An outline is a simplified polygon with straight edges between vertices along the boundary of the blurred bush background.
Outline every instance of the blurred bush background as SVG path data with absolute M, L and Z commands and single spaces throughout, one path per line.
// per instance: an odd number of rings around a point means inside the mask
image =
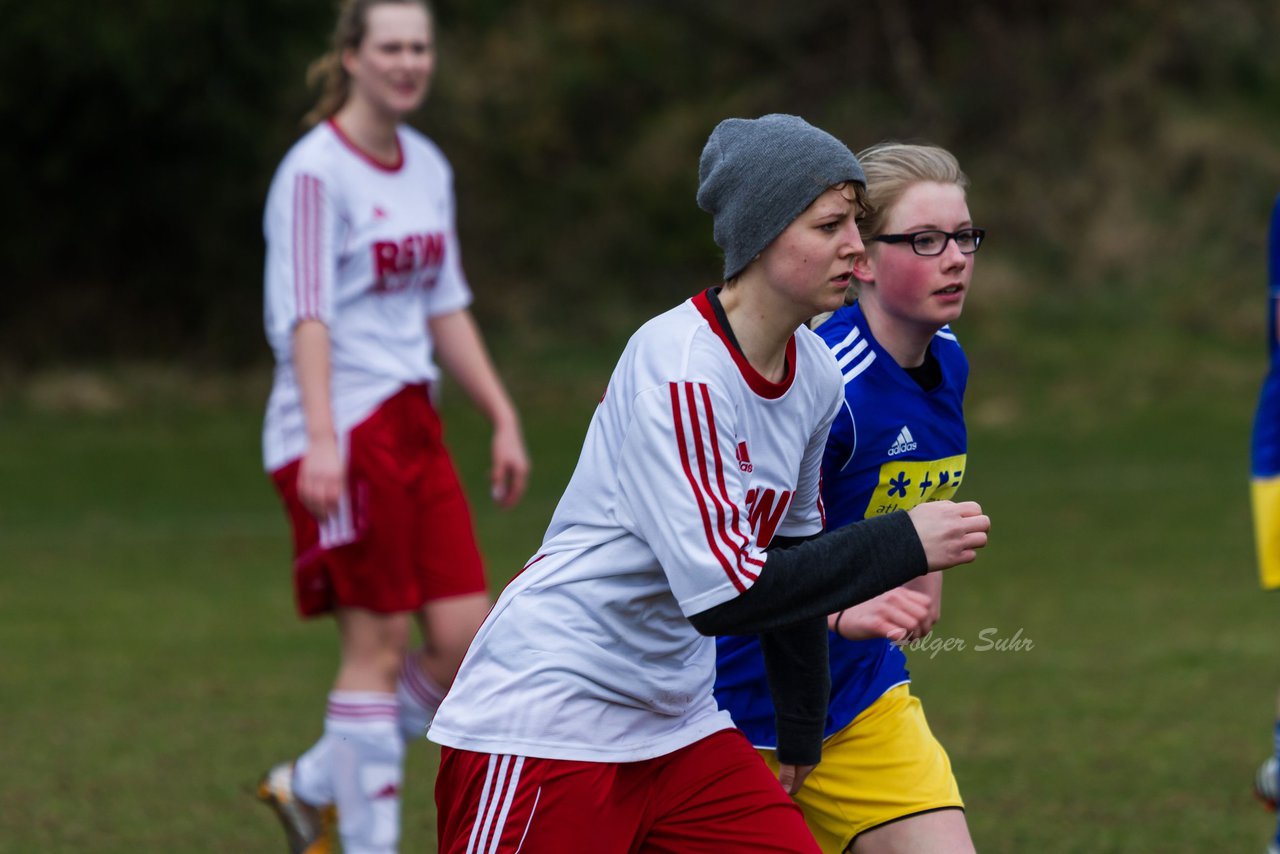
M 642 319 L 713 281 L 720 265 L 707 218 L 694 204 L 697 156 L 709 130 L 723 117 L 792 111 L 837 134 L 856 150 L 884 138 L 932 141 L 954 149 L 974 181 L 970 205 L 992 238 L 981 260 L 973 323 L 1015 329 L 989 340 L 1016 348 L 1016 328 L 1090 313 L 1103 323 L 1109 307 L 1179 334 L 1259 335 L 1265 219 L 1280 184 L 1280 6 L 1270 0 L 1223 0 L 1213 5 L 1148 1 L 984 0 L 965 4 L 871 0 L 762 2 L 440 0 L 436 3 L 440 60 L 431 97 L 414 122 L 439 142 L 456 166 L 465 261 L 489 335 L 522 349 L 558 335 L 611 342 Z M 8 4 L 0 37 L 0 177 L 12 221 L 0 232 L 6 299 L 0 318 L 0 363 L 11 378 L 34 368 L 140 358 L 228 368 L 259 364 L 270 358 L 260 333 L 261 208 L 269 180 L 312 100 L 303 82 L 305 66 L 326 45 L 335 7 L 315 0 L 132 0 L 103 4 Z

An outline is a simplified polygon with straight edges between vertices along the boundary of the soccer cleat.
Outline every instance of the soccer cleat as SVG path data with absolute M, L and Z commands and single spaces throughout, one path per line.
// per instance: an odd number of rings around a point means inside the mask
M 1276 756 L 1270 756 L 1260 765 L 1255 774 L 1254 783 L 1254 794 L 1269 810 L 1277 810 L 1277 791 L 1280 786 L 1280 781 L 1277 777 L 1278 766 Z
M 331 805 L 317 807 L 307 804 L 294 796 L 292 790 L 293 762 L 286 762 L 275 766 L 263 777 L 258 786 L 257 797 L 273 809 L 284 828 L 291 854 L 331 854 L 334 850 L 334 827 L 336 823 L 336 809 Z

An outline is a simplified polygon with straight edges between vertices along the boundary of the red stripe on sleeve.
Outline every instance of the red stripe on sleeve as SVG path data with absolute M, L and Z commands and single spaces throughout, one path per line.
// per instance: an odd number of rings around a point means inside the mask
M 720 452 L 712 405 L 709 390 L 704 384 L 700 388 L 710 436 L 718 489 L 724 505 L 731 509 L 731 521 L 729 531 L 723 535 L 728 543 L 730 533 L 739 539 L 740 543 L 731 545 L 738 562 L 738 571 L 753 582 L 758 578 L 758 570 L 764 567 L 764 562 L 749 555 L 750 534 L 742 531 L 738 504 L 730 499 L 724 475 L 723 461 Z M 757 570 L 750 569 L 746 564 L 756 566 Z M 712 489 L 711 485 L 707 484 L 708 491 Z
M 320 239 L 321 231 L 321 197 L 319 180 L 313 176 L 308 176 L 308 223 L 307 248 L 309 256 L 307 274 L 307 317 L 319 317 L 320 265 L 320 258 L 322 243 Z
M 825 508 L 822 497 L 822 476 L 820 471 L 819 476 L 817 502 L 817 509 L 820 515 L 821 524 L 824 531 L 826 530 L 826 525 Z
M 301 316 L 305 318 L 313 317 L 314 307 L 312 303 L 314 267 L 314 250 L 313 246 L 314 228 L 314 199 L 312 191 L 313 187 L 310 176 L 303 176 L 303 202 L 302 247 L 303 263 L 300 272 L 303 295 L 300 310 Z
M 295 306 L 294 313 L 296 318 L 304 315 L 302 305 L 305 292 L 302 285 L 301 259 L 302 255 L 301 249 L 303 229 L 303 205 L 305 189 L 305 176 L 300 175 L 295 177 L 294 183 L 293 202 L 292 266 Z
M 317 318 L 320 313 L 320 300 L 323 242 L 322 208 L 323 200 L 322 186 L 318 178 L 303 174 L 295 177 L 294 200 L 293 246 L 294 280 L 297 320 Z
M 723 470 L 709 392 L 705 384 L 698 384 L 697 388 L 703 401 L 707 431 L 703 434 L 698 421 L 697 400 L 694 387 L 691 383 L 686 388 L 690 417 L 696 435 L 701 439 L 705 438 L 707 442 L 697 441 L 696 448 L 700 474 L 705 493 L 716 506 L 716 532 L 729 551 L 735 566 L 735 572 L 752 581 L 758 576 L 744 566 L 743 545 L 750 540 L 742 536 L 737 527 L 738 508 L 736 504 L 729 500 L 724 482 Z M 712 475 L 706 453 L 706 445 L 710 445 L 714 459 L 715 479 L 720 485 L 720 496 L 716 495 L 712 482 Z M 733 533 L 742 538 L 743 543 L 735 543 L 730 537 L 730 533 L 726 528 L 730 511 L 733 517 Z
M 711 551 L 720 563 L 727 576 L 739 592 L 745 592 L 746 587 L 738 577 L 731 562 L 722 553 L 713 530 L 706 502 L 707 496 L 703 492 L 692 470 L 682 415 L 678 383 L 669 383 L 671 402 L 680 460 L 701 514 L 706 540 Z M 694 427 L 692 438 L 696 441 L 701 438 Z M 686 383 L 692 394 L 692 384 Z

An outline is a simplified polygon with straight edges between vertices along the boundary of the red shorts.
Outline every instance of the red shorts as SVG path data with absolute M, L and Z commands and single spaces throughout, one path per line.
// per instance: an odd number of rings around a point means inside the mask
M 443 428 L 423 385 L 408 386 L 384 402 L 346 436 L 347 480 L 340 516 L 321 527 L 299 499 L 296 485 L 301 460 L 294 460 L 271 474 L 291 523 L 294 543 L 294 586 L 298 611 L 304 616 L 316 616 L 344 606 L 382 613 L 413 612 L 429 601 L 486 591 L 484 572 L 466 499 L 442 439 Z
M 529 854 L 562 854 L 576 851 L 597 854 L 737 854 L 741 852 L 820 854 L 800 812 L 742 734 L 736 730 L 724 730 L 665 756 L 633 763 L 601 763 L 485 754 L 443 747 L 436 787 L 438 853 L 495 852 Z

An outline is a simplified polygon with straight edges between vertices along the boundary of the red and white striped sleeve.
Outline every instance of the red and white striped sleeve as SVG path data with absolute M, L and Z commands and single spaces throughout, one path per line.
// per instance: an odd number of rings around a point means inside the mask
M 286 333 L 301 320 L 315 319 L 328 323 L 332 318 L 334 282 L 336 274 L 335 235 L 338 218 L 332 195 L 321 176 L 305 171 L 297 171 L 290 175 L 285 175 L 274 185 L 268 201 L 265 228 L 267 242 L 266 293 L 269 322 L 277 333 Z
M 764 565 L 764 553 L 753 543 L 745 500 L 745 485 L 735 462 L 735 412 L 732 402 L 705 382 L 682 381 L 666 383 L 637 396 L 619 462 L 619 489 L 638 535 L 645 540 L 661 564 L 684 614 L 695 614 L 744 592 L 754 583 Z

